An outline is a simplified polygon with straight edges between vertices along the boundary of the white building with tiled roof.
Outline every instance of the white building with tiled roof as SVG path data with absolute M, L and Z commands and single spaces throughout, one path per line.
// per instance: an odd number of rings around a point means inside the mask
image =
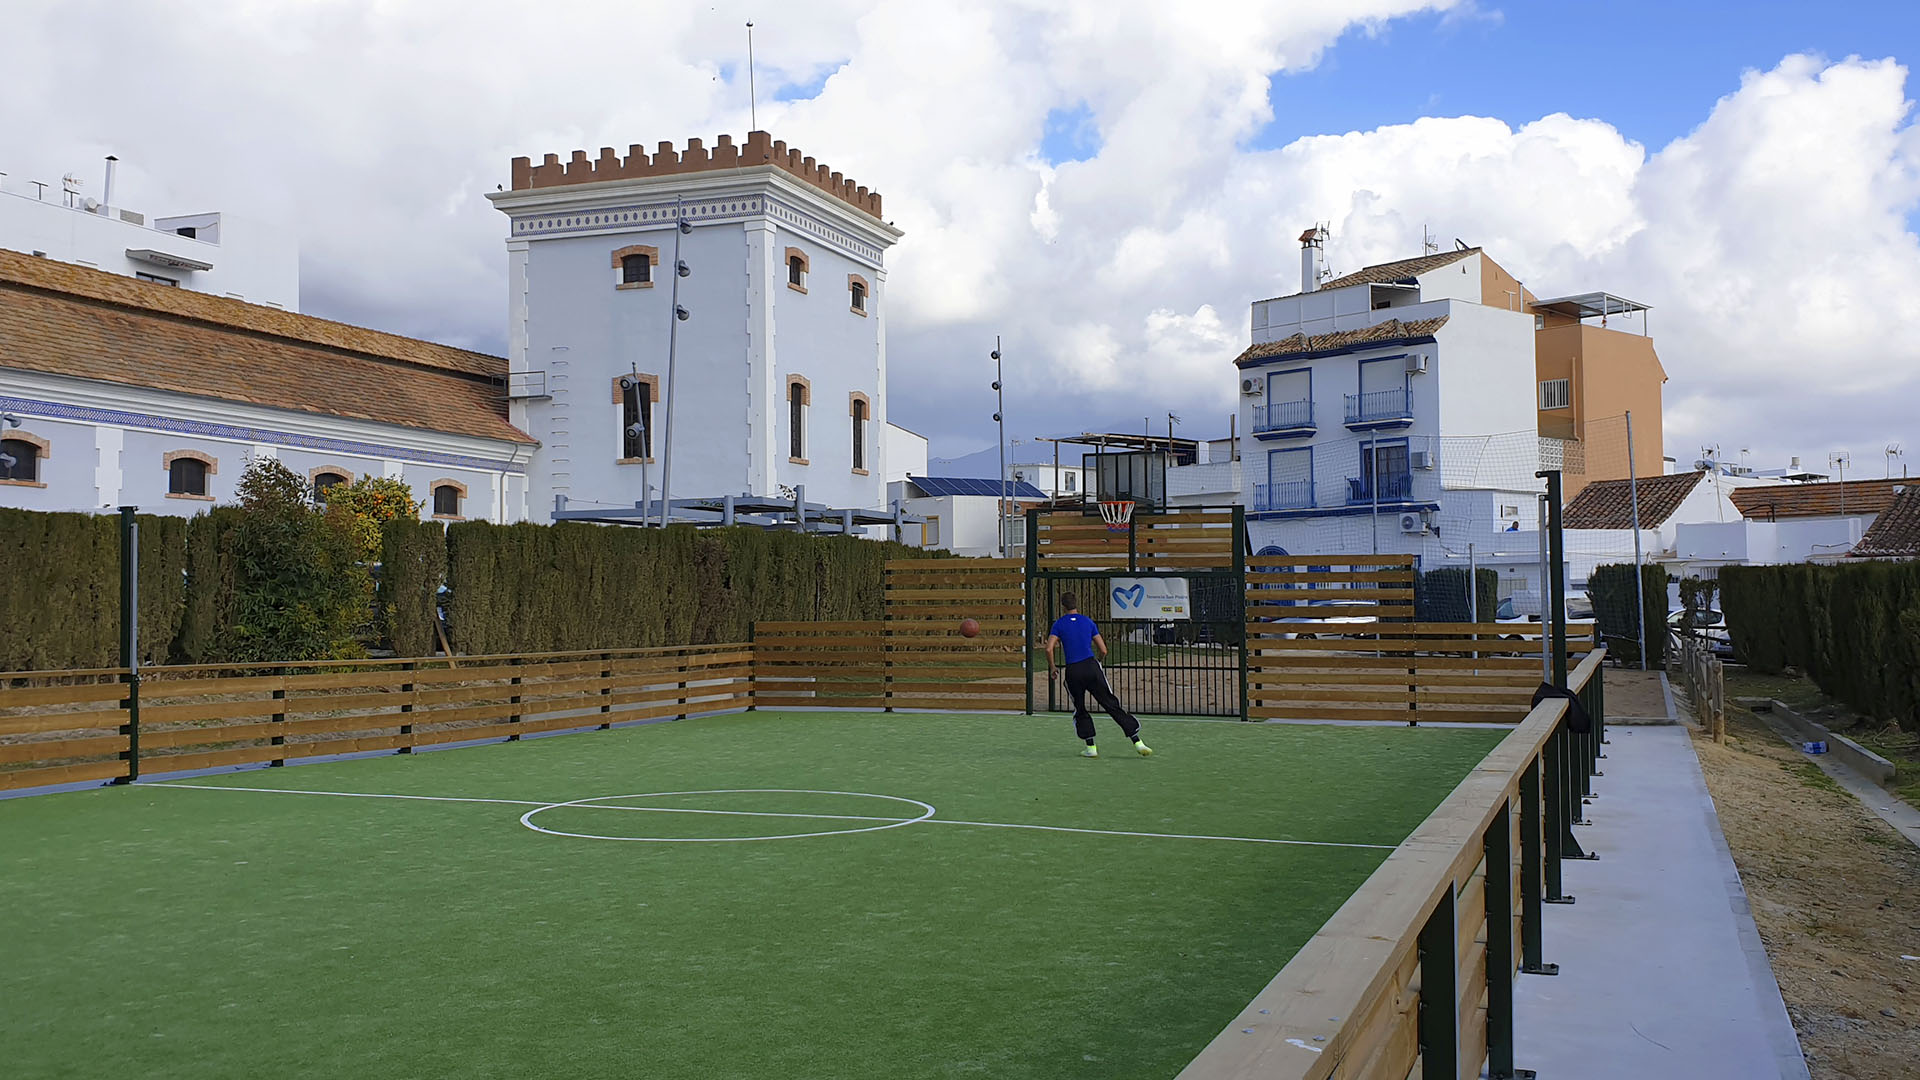
M 1533 525 L 1540 459 L 1534 380 L 1534 321 L 1523 286 L 1476 247 L 1427 255 L 1328 278 L 1321 260 L 1326 231 L 1314 228 L 1302 236 L 1302 291 L 1252 304 L 1250 346 L 1234 360 L 1241 389 L 1241 456 L 1251 541 L 1270 553 L 1399 553 L 1420 555 L 1423 568 L 1466 563 L 1469 542 L 1484 565 L 1505 553 L 1522 563 L 1535 558 L 1530 552 L 1505 552 L 1501 541 L 1513 524 Z
M 402 479 L 423 503 L 422 516 L 507 522 L 523 518 L 533 440 L 507 420 L 504 359 L 7 250 L 0 249 L 0 409 L 11 416 L 0 441 L 0 506 L 51 511 L 85 511 L 132 504 L 146 512 L 188 515 L 233 498 L 235 486 L 251 458 L 275 457 L 319 487 L 369 474 Z

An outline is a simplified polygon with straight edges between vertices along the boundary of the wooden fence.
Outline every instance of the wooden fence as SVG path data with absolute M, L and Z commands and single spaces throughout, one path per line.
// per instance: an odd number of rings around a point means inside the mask
M 1035 569 L 1044 570 L 1091 569 L 1117 572 L 1231 568 L 1234 564 L 1239 533 L 1235 526 L 1235 514 L 1230 510 L 1170 510 L 1136 513 L 1128 530 L 1110 531 L 1098 516 L 1072 512 L 1037 512 L 1032 519 Z
M 1254 556 L 1248 560 L 1248 719 L 1333 719 L 1518 723 L 1529 713 L 1532 693 L 1542 680 L 1543 625 L 1536 623 L 1414 623 L 1414 558 L 1408 554 L 1373 556 Z M 1567 651 L 1574 659 L 1596 648 L 1590 623 L 1568 627 Z
M 1595 722 L 1586 733 L 1572 731 L 1566 700 L 1546 700 L 1525 718 L 1388 858 L 1223 1032 L 1179 1074 L 1181 1080 L 1405 1080 L 1410 1076 L 1451 1078 L 1514 1075 L 1513 985 L 1517 971 L 1552 972 L 1541 956 L 1541 904 L 1561 899 L 1561 859 L 1583 855 L 1573 835 L 1604 736 L 1601 673 L 1604 649 L 1594 650 L 1574 669 L 1568 681 Z
M 1711 737 L 1717 742 L 1724 742 L 1726 730 L 1726 697 L 1724 664 L 1712 652 L 1707 640 L 1691 634 L 1683 633 L 1677 635 L 1679 647 L 1677 659 L 1689 699 L 1696 716 Z
M 821 707 L 867 709 L 887 707 L 887 670 L 882 621 L 871 620 L 840 622 L 774 622 L 754 624 L 754 704 L 761 708 Z
M 1022 711 L 1025 707 L 1025 579 L 1023 563 L 1018 559 L 892 560 L 886 566 L 883 635 L 888 707 L 977 711 Z M 980 633 L 972 639 L 960 635 L 960 624 L 969 617 L 979 623 Z
M 751 705 L 752 646 L 725 645 L 510 656 L 302 664 L 282 667 L 201 665 L 141 668 L 136 681 L 126 669 L 7 674 L 0 690 L 0 790 L 90 780 L 131 780 L 142 774 L 260 763 L 280 764 L 307 757 L 382 750 L 407 753 L 418 747 L 733 710 Z

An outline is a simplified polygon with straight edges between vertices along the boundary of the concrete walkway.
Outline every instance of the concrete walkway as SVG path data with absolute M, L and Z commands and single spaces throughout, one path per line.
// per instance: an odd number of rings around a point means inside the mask
M 1545 907 L 1543 960 L 1560 965 L 1558 976 L 1521 975 L 1516 991 L 1516 1064 L 1550 1080 L 1807 1080 L 1808 1071 L 1752 917 L 1685 726 L 1633 727 L 1611 727 L 1588 818 L 1595 824 L 1575 827 L 1576 838 L 1600 860 L 1566 862 L 1563 886 L 1577 903 Z

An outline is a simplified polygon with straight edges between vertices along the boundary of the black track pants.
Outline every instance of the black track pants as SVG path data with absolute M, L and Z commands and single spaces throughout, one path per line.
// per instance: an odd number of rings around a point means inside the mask
M 1126 711 L 1112 691 L 1097 660 L 1089 658 L 1065 665 L 1065 680 L 1074 705 L 1074 718 L 1076 733 L 1083 740 L 1090 743 L 1095 739 L 1095 725 L 1086 705 L 1086 695 L 1091 694 L 1095 700 L 1121 728 L 1129 740 L 1135 737 L 1140 727 L 1138 721 Z

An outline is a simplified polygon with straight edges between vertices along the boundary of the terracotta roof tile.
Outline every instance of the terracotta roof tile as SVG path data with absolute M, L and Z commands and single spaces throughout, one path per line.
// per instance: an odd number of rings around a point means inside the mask
M 1446 315 L 1433 318 L 1408 322 L 1392 319 L 1366 328 L 1316 335 L 1296 334 L 1282 340 L 1252 345 L 1235 359 L 1235 364 L 1240 366 L 1277 356 L 1347 348 L 1431 336 L 1447 323 Z
M 1880 513 L 1850 554 L 1857 557 L 1893 557 L 1920 558 L 1920 484 L 1909 484 L 1893 498 L 1891 505 Z
M 1630 529 L 1634 527 L 1633 488 L 1637 486 L 1640 529 L 1657 529 L 1676 513 L 1683 502 L 1694 490 L 1706 474 L 1702 471 L 1646 477 L 1637 481 L 1637 485 L 1624 479 L 1596 481 L 1585 486 L 1563 512 L 1563 527 L 1567 529 Z
M 1781 485 L 1737 489 L 1730 494 L 1733 502 L 1745 518 L 1761 520 L 1795 517 L 1838 516 L 1844 510 L 1846 514 L 1877 514 L 1887 509 L 1894 501 L 1894 488 L 1912 482 L 1899 479 L 1853 481 Z
M 1360 284 L 1389 283 L 1402 281 L 1454 263 L 1481 251 L 1478 246 L 1399 260 L 1367 267 L 1352 273 L 1330 279 L 1319 286 L 1320 290 L 1339 288 Z
M 164 285 L 0 248 L 0 282 L 78 296 L 124 308 L 174 316 L 427 366 L 503 379 L 508 365 L 502 358 L 177 287 Z
M 491 377 L 393 359 L 394 346 L 377 353 L 237 328 L 232 320 L 211 322 L 97 298 L 98 293 L 115 291 L 91 280 L 78 292 L 51 292 L 44 284 L 27 287 L 14 278 L 0 281 L 0 366 L 143 387 L 309 413 L 362 419 L 433 431 L 521 443 L 534 441 L 507 422 L 503 390 Z M 199 294 L 127 279 L 129 283 L 185 297 Z M 271 312 L 294 321 L 304 316 Z

